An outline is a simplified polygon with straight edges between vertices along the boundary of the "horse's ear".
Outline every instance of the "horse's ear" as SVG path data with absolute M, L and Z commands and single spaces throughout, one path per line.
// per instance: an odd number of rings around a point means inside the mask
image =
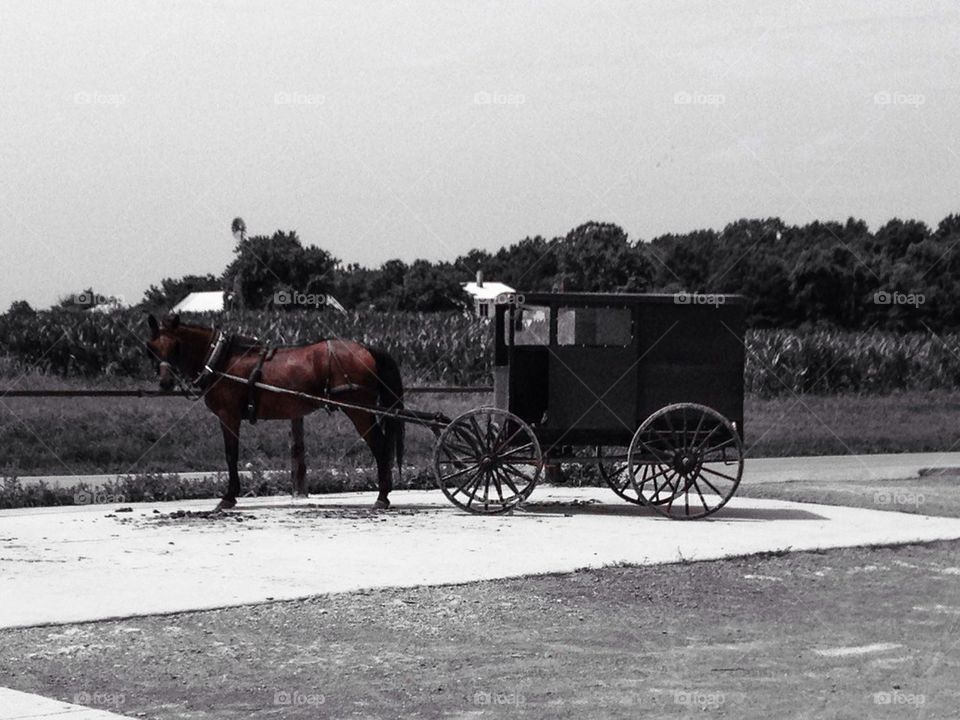
M 176 330 L 179 326 L 180 322 L 180 318 L 179 314 L 167 315 L 163 320 L 163 324 L 166 329 L 171 330 Z
M 152 336 L 154 339 L 159 336 L 160 332 L 159 325 L 156 319 L 153 314 L 148 314 L 148 323 Z

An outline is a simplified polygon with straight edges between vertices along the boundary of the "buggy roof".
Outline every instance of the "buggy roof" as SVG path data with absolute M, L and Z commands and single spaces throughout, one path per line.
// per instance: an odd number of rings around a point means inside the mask
M 718 298 L 723 298 L 723 304 L 741 304 L 745 302 L 743 295 L 715 293 L 691 293 L 687 292 L 667 293 L 604 293 L 582 292 L 569 293 L 549 292 L 517 292 L 522 298 L 524 304 L 538 304 L 556 305 L 569 303 L 629 305 L 651 303 L 688 304 L 698 304 L 697 302 L 689 303 L 690 296 Z

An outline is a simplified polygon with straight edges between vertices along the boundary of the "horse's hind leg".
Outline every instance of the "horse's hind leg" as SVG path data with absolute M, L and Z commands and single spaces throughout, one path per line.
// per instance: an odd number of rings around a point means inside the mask
M 216 508 L 217 511 L 235 507 L 237 497 L 240 492 L 240 483 L 238 470 L 239 448 L 239 435 L 241 422 L 239 417 L 233 417 L 227 414 L 219 415 L 221 428 L 224 440 L 225 452 L 229 476 L 229 482 L 227 491 Z
M 293 492 L 293 496 L 307 496 L 304 432 L 304 418 L 294 418 L 291 422 L 291 472 Z
M 386 509 L 391 505 L 388 496 L 392 488 L 392 475 L 389 448 L 387 448 L 383 431 L 373 415 L 367 412 L 351 410 L 344 410 L 349 417 L 375 457 L 378 475 L 378 497 L 374 504 L 375 509 Z

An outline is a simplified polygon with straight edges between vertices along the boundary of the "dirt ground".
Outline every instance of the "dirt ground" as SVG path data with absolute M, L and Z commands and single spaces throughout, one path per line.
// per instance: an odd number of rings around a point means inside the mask
M 647 567 L 614 567 L 568 574 L 449 586 L 339 594 L 308 600 L 131 620 L 0 632 L 0 675 L 7 686 L 146 718 L 282 718 L 515 717 L 557 718 L 669 716 L 859 718 L 955 718 L 960 699 L 960 541 L 890 548 L 850 549 Z

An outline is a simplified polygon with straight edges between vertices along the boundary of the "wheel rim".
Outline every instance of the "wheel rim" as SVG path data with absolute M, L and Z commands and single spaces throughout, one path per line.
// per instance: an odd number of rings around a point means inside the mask
M 438 485 L 450 501 L 465 510 L 484 514 L 504 512 L 515 507 L 529 496 L 542 474 L 542 454 L 538 440 L 530 427 L 514 415 L 498 408 L 478 408 L 459 416 L 444 429 L 437 441 L 434 456 L 434 470 Z
M 696 519 L 712 514 L 724 506 L 734 494 L 742 477 L 743 455 L 741 438 L 730 421 L 714 410 L 702 405 L 685 403 L 665 407 L 648 417 L 635 434 L 628 454 L 630 467 L 629 478 L 637 495 L 661 513 L 673 519 Z

